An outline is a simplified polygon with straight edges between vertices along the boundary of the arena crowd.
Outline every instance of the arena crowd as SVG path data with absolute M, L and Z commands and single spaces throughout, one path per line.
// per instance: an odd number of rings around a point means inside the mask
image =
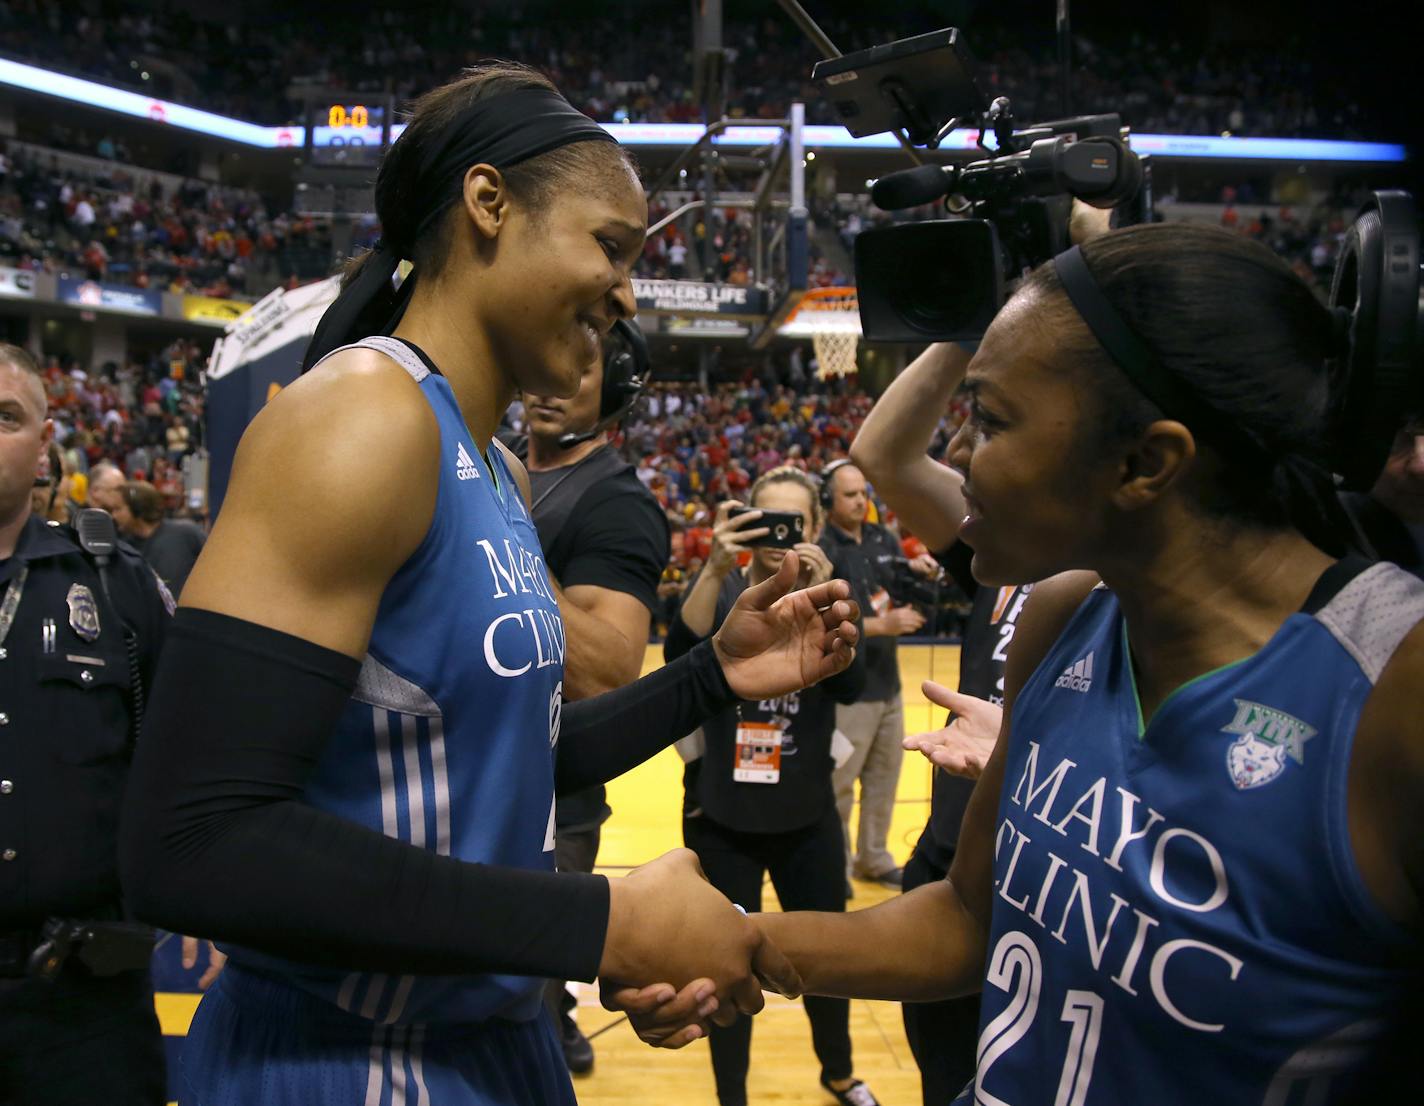
M 519 57 L 545 69 L 574 105 L 603 121 L 696 122 L 701 114 L 690 79 L 689 34 L 683 7 L 642 4 L 635 36 L 600 6 L 560 6 L 557 19 L 542 18 L 550 4 L 455 6 L 412 5 L 374 9 L 357 2 L 334 20 L 285 6 L 235 22 L 197 6 L 163 2 L 142 11 L 55 0 L 16 0 L 0 10 L 0 52 L 50 65 L 60 58 L 76 74 L 265 124 L 293 123 L 297 110 L 286 91 L 296 82 L 309 81 L 361 91 L 388 88 L 402 100 L 432 87 L 481 56 Z M 1096 38 L 1077 36 L 1077 111 L 1120 111 L 1134 129 L 1142 132 L 1326 137 L 1376 137 L 1357 90 L 1315 65 L 1287 27 L 1269 48 L 1204 46 L 1180 26 L 1172 36 L 1146 36 L 1125 29 Z M 739 11 L 729 4 L 724 39 L 732 70 L 728 114 L 753 118 L 783 118 L 792 99 L 804 100 L 813 122 L 837 122 L 806 79 L 818 55 L 802 34 L 779 12 Z M 963 23 L 987 95 L 1010 95 L 1021 119 L 1056 115 L 1057 64 L 1048 16 L 1038 28 L 992 8 L 974 13 Z M 853 19 L 824 11 L 817 14 L 830 38 L 845 52 L 894 40 L 909 26 L 934 27 L 945 22 L 944 12 L 926 4 L 896 5 L 896 25 L 875 25 L 872 11 L 857 11 Z

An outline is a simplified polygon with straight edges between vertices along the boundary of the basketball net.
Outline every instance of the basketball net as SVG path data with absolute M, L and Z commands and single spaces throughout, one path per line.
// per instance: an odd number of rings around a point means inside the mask
M 798 308 L 798 321 L 810 332 L 818 365 L 818 374 L 823 380 L 858 372 L 857 357 L 860 334 L 857 292 L 855 288 L 823 288 L 807 291 Z

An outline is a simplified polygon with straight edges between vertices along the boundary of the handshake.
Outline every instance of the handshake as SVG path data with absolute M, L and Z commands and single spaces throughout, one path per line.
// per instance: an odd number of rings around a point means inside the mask
M 680 1048 L 706 1035 L 709 1022 L 727 1027 L 741 1014 L 756 1014 L 764 1007 L 763 988 L 794 998 L 801 992 L 801 980 L 791 962 L 768 940 L 753 918 L 745 915 L 707 882 L 694 852 L 678 848 L 641 867 L 622 879 L 610 880 L 609 926 L 599 973 L 602 1003 L 608 1009 L 626 1012 L 639 1037 L 653 1047 Z

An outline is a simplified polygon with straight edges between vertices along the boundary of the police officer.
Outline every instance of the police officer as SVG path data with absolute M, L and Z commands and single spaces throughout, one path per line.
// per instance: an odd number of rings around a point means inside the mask
M 611 443 L 608 429 L 632 408 L 650 373 L 646 347 L 636 324 L 620 320 L 606 341 L 603 358 L 587 366 L 576 395 L 568 399 L 524 394 L 528 436 L 509 442 L 530 470 L 532 517 L 555 585 L 566 636 L 563 695 L 566 702 L 591 697 L 633 682 L 641 673 L 652 615 L 659 608 L 658 585 L 669 558 L 669 529 L 662 508 Z M 593 872 L 603 823 L 611 813 L 601 786 L 559 798 L 556 810 L 556 862 L 561 871 Z M 585 1073 L 593 1067 L 593 1048 L 571 1017 L 574 1003 L 562 981 L 553 981 L 547 1000 L 558 1026 L 566 1062 L 573 1073 Z
M 150 1104 L 166 1102 L 163 1050 L 149 976 L 152 931 L 125 924 L 116 871 L 117 822 L 143 690 L 154 669 L 172 599 L 137 554 L 108 537 L 107 550 L 85 553 L 77 531 L 31 514 L 31 494 L 51 430 L 41 376 L 28 352 L 0 342 L 0 1101 L 9 1104 Z

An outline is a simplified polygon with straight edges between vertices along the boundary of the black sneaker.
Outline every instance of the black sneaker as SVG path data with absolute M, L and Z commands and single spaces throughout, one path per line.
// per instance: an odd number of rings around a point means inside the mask
M 560 1034 L 562 1051 L 569 1071 L 573 1074 L 586 1074 L 591 1071 L 594 1065 L 594 1051 L 591 1043 L 571 1018 L 563 1015 L 560 1019 Z
M 880 1106 L 878 1101 L 865 1083 L 859 1080 L 855 1080 L 844 1090 L 835 1090 L 825 1078 L 820 1081 L 827 1091 L 832 1094 L 841 1106 Z

